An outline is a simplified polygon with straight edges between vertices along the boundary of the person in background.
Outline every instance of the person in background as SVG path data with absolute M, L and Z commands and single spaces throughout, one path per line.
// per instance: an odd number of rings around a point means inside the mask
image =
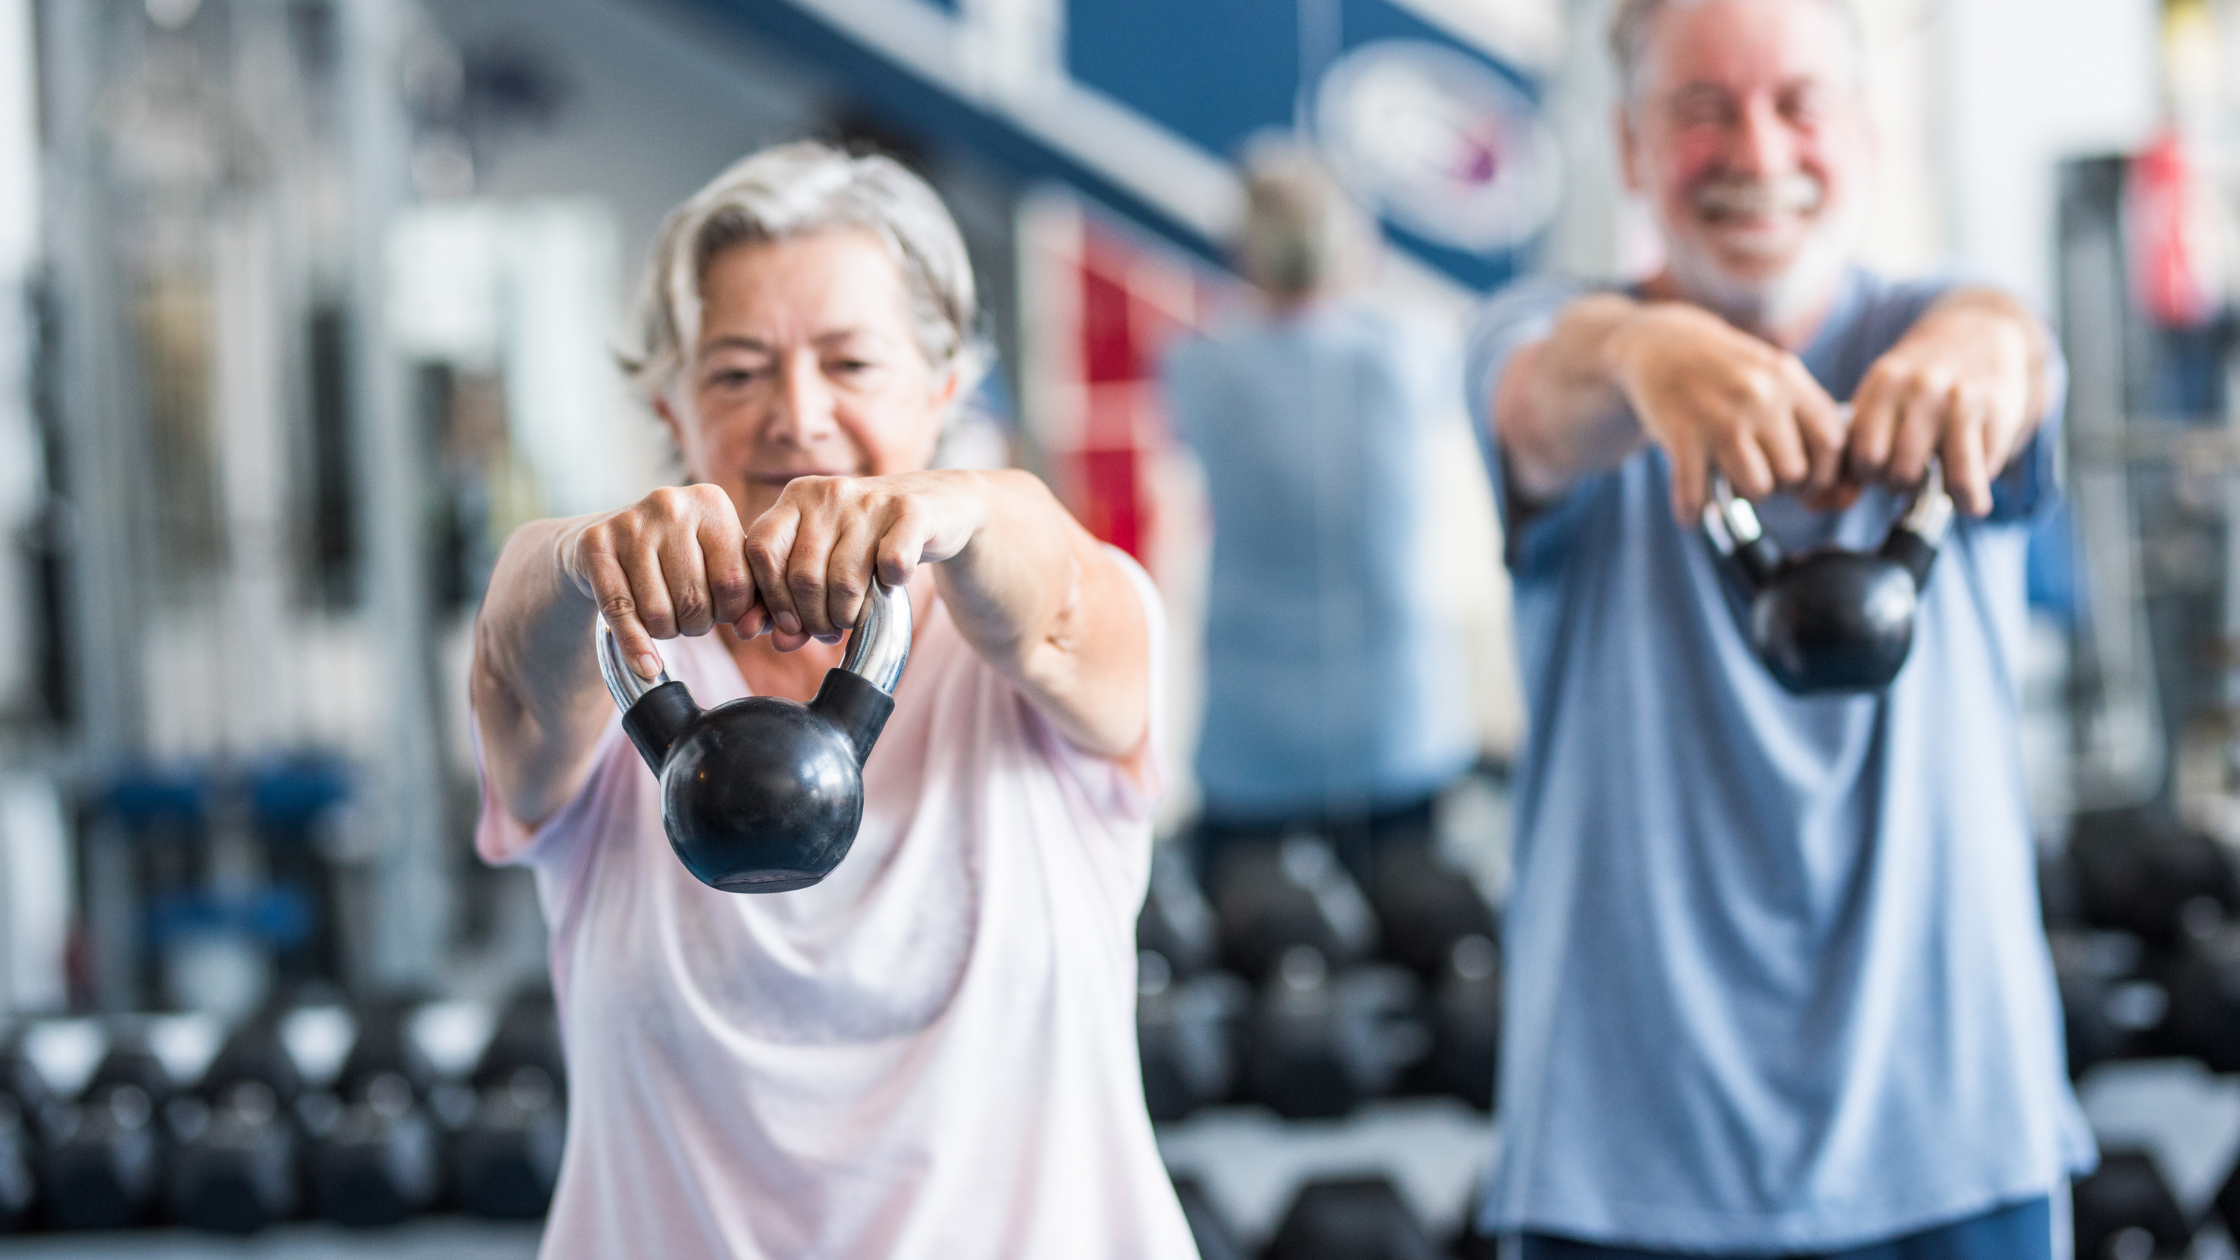
M 689 481 L 604 513 L 526 524 L 507 540 L 476 624 L 471 685 L 484 789 L 478 853 L 533 869 L 551 932 L 552 976 L 569 1065 L 569 1130 L 541 1254 L 545 1257 L 1187 1259 L 1196 1253 L 1147 1119 L 1134 1041 L 1135 921 L 1146 890 L 1157 779 L 1151 700 L 1161 613 L 1147 577 L 1124 555 L 1095 541 L 1029 473 L 927 469 L 945 422 L 977 368 L 975 285 L 962 238 L 933 190 L 895 162 L 804 143 L 769 149 L 738 162 L 671 213 L 648 270 L 630 373 L 677 444 Z M 656 783 L 625 737 L 592 653 L 594 619 L 603 615 L 641 677 L 667 669 L 706 707 L 751 694 L 810 699 L 876 582 L 908 590 L 917 634 L 890 720 L 864 766 L 862 825 L 849 854 L 820 884 L 780 894 L 741 896 L 700 885 L 670 851 Z
M 1268 144 L 1247 155 L 1244 224 L 1235 246 L 1235 264 L 1257 291 L 1258 307 L 1171 349 L 1163 364 L 1164 399 L 1180 436 L 1203 464 L 1214 527 L 1205 639 L 1205 705 L 1194 767 L 1202 794 L 1201 859 L 1213 870 L 1228 850 L 1306 828 L 1329 837 L 1355 875 L 1367 881 L 1370 853 L 1378 844 L 1429 838 L 1433 799 L 1473 763 L 1478 751 L 1465 664 L 1421 559 L 1431 527 L 1420 485 L 1438 427 L 1463 415 L 1452 363 L 1424 333 L 1372 309 L 1354 295 L 1375 262 L 1376 230 L 1315 159 L 1296 147 Z
M 1523 1260 L 1689 1255 L 1832 1255 L 1897 1260 L 2045 1260 L 2064 1248 L 2067 1183 L 2094 1162 L 2093 1144 L 2065 1075 L 2059 1006 L 2040 920 L 2018 732 L 2028 524 L 2053 504 L 2061 374 L 2046 328 L 2013 298 L 1986 286 L 1889 282 L 1850 263 L 1874 160 L 1856 17 L 1841 0 L 1621 0 L 1612 33 L 1623 95 L 1617 121 L 1627 184 L 1652 208 L 1667 260 L 1635 286 L 1551 280 L 1519 284 L 1490 301 L 1474 335 L 1467 378 L 1504 519 L 1531 733 L 1518 768 L 1502 1073 L 1502 1141 L 1479 1228 L 1520 1238 Z M 1802 698 L 1785 692 L 1752 652 L 1698 521 L 1715 470 L 1747 499 L 1784 550 L 1877 544 L 1935 460 L 1959 510 L 1921 596 L 1910 659 L 1886 691 Z

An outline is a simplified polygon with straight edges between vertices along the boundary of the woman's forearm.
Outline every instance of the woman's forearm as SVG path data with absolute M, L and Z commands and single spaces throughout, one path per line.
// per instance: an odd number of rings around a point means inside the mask
M 513 532 L 499 554 L 475 627 L 470 686 L 488 781 L 511 815 L 527 825 L 542 821 L 578 791 L 589 768 L 589 757 L 611 710 L 590 646 L 595 605 L 564 573 L 558 559 L 562 543 L 581 523 L 576 520 L 544 520 L 525 525 Z

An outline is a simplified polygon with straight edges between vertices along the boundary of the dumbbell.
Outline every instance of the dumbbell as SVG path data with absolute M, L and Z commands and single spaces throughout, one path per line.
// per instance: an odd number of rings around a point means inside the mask
M 1244 1093 L 1287 1118 L 1332 1118 L 1348 1114 L 1365 1099 L 1388 1092 L 1406 1066 L 1426 1052 L 1426 1035 L 1418 1019 L 1420 987 L 1411 973 L 1389 966 L 1360 966 L 1333 973 L 1322 955 L 1310 946 L 1296 945 L 1287 951 L 1257 995 L 1243 1039 Z
M 2130 932 L 2155 948 L 2180 946 L 2188 932 L 2204 932 L 2240 907 L 2240 882 L 2217 840 L 2183 827 L 2162 813 L 2144 808 L 2080 812 L 2073 823 L 2068 850 L 2077 878 L 2084 918 L 2095 927 Z
M 2163 1024 L 2170 1001 L 2162 984 L 2139 975 L 2145 950 L 2139 939 L 2126 933 L 2055 929 L 2048 931 L 2048 943 L 2063 1012 L 2064 1039 L 2070 1075 L 2076 1079 L 2099 1063 L 2138 1054 L 2147 1048 L 2148 1040 Z
M 1160 954 L 1176 979 L 1192 977 L 1217 965 L 1220 942 L 1212 908 L 1190 872 L 1187 859 L 1170 845 L 1162 845 L 1153 855 L 1144 905 L 1137 921 L 1137 949 Z
M 0 1092 L 0 1234 L 12 1231 L 26 1224 L 36 1202 L 37 1186 L 33 1169 L 36 1150 L 27 1118 L 21 1105 L 13 1095 Z
M 566 1133 L 565 1068 L 555 1009 L 549 995 L 520 998 L 507 1008 L 472 1077 L 475 1099 L 471 1118 L 453 1137 L 453 1184 L 458 1204 L 469 1213 L 496 1219 L 532 1220 L 544 1216 L 558 1175 Z
M 2104 1150 L 2097 1170 L 2072 1184 L 2076 1260 L 2167 1260 L 2184 1254 L 2192 1238 L 2192 1227 L 2149 1153 L 2139 1149 Z
M 265 1015 L 248 1020 L 227 1039 L 193 1091 L 176 1098 L 164 1109 L 174 1146 L 169 1175 L 169 1202 L 173 1218 L 185 1226 L 218 1232 L 248 1234 L 295 1213 L 299 1195 L 298 1140 L 293 1113 L 303 1090 L 302 1074 L 279 1034 L 276 1017 Z
M 1148 949 L 1139 953 L 1138 972 L 1137 1034 L 1147 1112 L 1155 1122 L 1180 1120 L 1201 1106 L 1222 1100 L 1229 1093 L 1235 1076 L 1235 1028 L 1249 1003 L 1249 990 L 1240 979 L 1222 972 L 1181 978 L 1164 954 Z
M 1212 1204 L 1195 1178 L 1187 1176 L 1173 1177 L 1173 1188 L 1196 1246 L 1200 1260 L 1244 1260 L 1245 1252 L 1235 1238 L 1226 1221 Z
M 1384 846 L 1374 854 L 1369 898 L 1381 930 L 1383 955 L 1433 983 L 1448 970 L 1456 943 L 1473 936 L 1497 942 L 1499 933 L 1495 911 L 1471 878 L 1442 859 L 1429 841 Z
M 161 1188 L 164 1145 L 158 1122 L 160 1110 L 173 1096 L 177 1085 L 142 1035 L 134 1031 L 113 1043 L 76 1099 L 47 1109 L 42 1174 L 48 1223 L 59 1229 L 123 1229 L 150 1217 Z
M 1499 950 L 1492 937 L 1469 935 L 1452 942 L 1447 961 L 1433 985 L 1427 1005 L 1430 1051 L 1409 1070 L 1409 1082 L 1415 1091 L 1456 1096 L 1482 1112 L 1493 1110 L 1502 1024 L 1503 989 Z
M 1378 925 L 1364 893 L 1340 865 L 1327 842 L 1311 835 L 1295 834 L 1276 843 L 1241 846 L 1225 855 L 1211 882 L 1222 953 L 1230 968 L 1255 982 L 1266 981 L 1289 950 L 1309 947 L 1334 966 L 1344 967 L 1365 960 L 1377 945 Z
M 51 1103 L 51 1093 L 42 1077 L 22 1053 L 19 1043 L 0 1044 L 0 1234 L 28 1226 L 38 1202 L 37 1166 L 39 1152 L 36 1129 L 40 1115 Z
M 1382 1176 L 1319 1179 L 1306 1183 L 1293 1199 L 1263 1255 L 1263 1260 L 1439 1260 L 1440 1252 L 1390 1180 Z
M 442 1190 L 443 1145 L 427 1104 L 438 1083 L 436 1071 L 410 1031 L 405 1007 L 391 1004 L 366 1008 L 357 1014 L 355 1037 L 327 1099 L 309 1157 L 313 1206 L 320 1216 L 345 1226 L 367 1228 L 396 1224 L 432 1206 Z

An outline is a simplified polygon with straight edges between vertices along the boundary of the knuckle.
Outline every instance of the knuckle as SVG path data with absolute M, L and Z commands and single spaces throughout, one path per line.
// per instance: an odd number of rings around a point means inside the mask
M 803 570 L 797 570 L 786 575 L 786 585 L 794 592 L 805 595 L 814 594 L 822 589 L 824 585 L 822 577 L 814 572 Z
M 637 610 L 637 604 L 628 593 L 615 593 L 609 595 L 599 602 L 600 611 L 610 622 L 632 616 Z

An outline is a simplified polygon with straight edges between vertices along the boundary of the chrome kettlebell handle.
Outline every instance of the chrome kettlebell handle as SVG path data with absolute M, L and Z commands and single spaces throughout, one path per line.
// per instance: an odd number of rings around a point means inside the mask
M 1734 494 L 1726 475 L 1715 467 L 1710 474 L 1710 498 L 1704 508 L 1704 526 L 1722 555 L 1731 556 L 1760 542 L 1766 535 L 1750 501 Z M 1940 461 L 1931 459 L 1923 483 L 1913 491 L 1912 500 L 1895 524 L 1934 547 L 1940 544 L 1948 530 L 1953 513 L 1953 503 L 1943 481 Z
M 853 633 L 839 668 L 861 677 L 891 697 L 906 667 L 913 640 L 913 611 L 906 587 L 889 587 L 874 579 L 859 623 Z M 604 681 L 617 707 L 626 713 L 647 694 L 672 680 L 665 667 L 653 681 L 641 678 L 623 658 L 619 644 L 603 614 L 594 616 L 594 652 Z M 659 645 L 655 645 L 656 656 L 662 655 Z

